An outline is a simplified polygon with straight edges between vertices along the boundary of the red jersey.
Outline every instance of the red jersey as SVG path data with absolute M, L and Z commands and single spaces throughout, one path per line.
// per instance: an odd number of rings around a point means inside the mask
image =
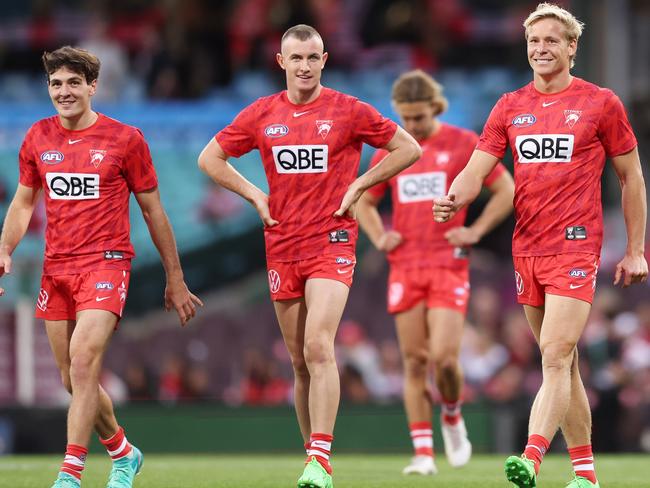
M 463 225 L 467 214 L 467 207 L 461 210 L 451 221 L 444 223 L 436 223 L 433 218 L 432 203 L 434 199 L 446 195 L 451 183 L 466 165 L 477 143 L 478 135 L 471 131 L 442 123 L 437 133 L 420 142 L 423 152 L 420 159 L 394 177 L 369 189 L 370 194 L 380 199 L 390 187 L 393 207 L 392 222 L 393 229 L 402 234 L 403 242 L 387 255 L 391 265 L 402 268 L 421 267 L 433 267 L 456 268 L 465 266 L 467 262 L 467 251 L 450 245 L 443 235 L 450 229 Z M 486 186 L 491 185 L 506 169 L 502 164 L 498 164 L 485 181 Z M 386 151 L 377 151 L 371 161 L 371 167 L 376 165 L 387 155 Z
M 267 258 L 272 261 L 291 261 L 307 259 L 330 252 L 335 253 L 343 247 L 354 249 L 358 233 L 356 220 L 348 217 L 334 218 L 333 214 L 339 207 L 345 193 L 357 175 L 363 142 L 378 147 L 383 147 L 391 140 L 397 128 L 395 123 L 384 117 L 369 105 L 355 98 L 328 88 L 322 88 L 319 98 L 309 104 L 297 105 L 290 102 L 285 91 L 258 100 L 244 109 L 231 123 L 214 137 L 228 156 L 238 157 L 254 149 L 259 150 L 268 182 L 270 216 L 280 222 L 276 226 L 265 228 L 265 237 Z
M 157 179 L 148 147 L 141 132 L 137 129 L 98 113 L 97 121 L 86 129 L 74 131 L 63 128 L 57 115 L 39 121 L 30 128 L 21 147 L 19 156 L 21 184 L 32 188 L 43 188 L 47 220 L 44 275 L 76 274 L 99 269 L 130 269 L 130 260 L 135 254 L 130 240 L 129 205 L 130 192 L 141 192 L 157 187 Z
M 611 90 L 605 89 L 575 77 L 569 86 L 559 93 L 544 94 L 536 90 L 532 82 L 516 91 L 503 95 L 492 110 L 476 148 L 502 159 L 507 145 L 511 147 L 514 159 L 515 192 L 514 203 L 516 222 L 512 250 L 514 256 L 538 256 L 580 252 L 600 255 L 603 232 L 601 198 L 601 177 L 606 158 L 624 154 L 634 149 L 637 143 L 621 101 Z

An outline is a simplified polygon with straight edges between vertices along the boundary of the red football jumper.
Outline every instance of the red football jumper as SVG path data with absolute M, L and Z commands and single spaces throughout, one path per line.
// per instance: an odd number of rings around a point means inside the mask
M 624 154 L 634 149 L 637 143 L 621 101 L 612 91 L 574 77 L 569 87 L 559 93 L 545 94 L 536 90 L 533 82 L 514 92 L 504 94 L 494 107 L 476 148 L 502 159 L 508 144 L 512 149 L 514 160 L 515 195 L 514 202 L 516 222 L 512 250 L 514 257 L 543 256 L 570 253 L 600 254 L 603 234 L 601 195 L 601 177 L 606 158 Z
M 20 151 L 20 183 L 31 188 L 43 188 L 47 218 L 44 275 L 70 275 L 103 269 L 130 270 L 130 259 L 135 255 L 130 239 L 129 206 L 130 193 L 142 192 L 157 187 L 157 179 L 147 144 L 139 130 L 98 113 L 98 120 L 87 129 L 73 131 L 63 128 L 58 115 L 40 120 L 29 129 Z
M 478 141 L 478 136 L 474 132 L 441 122 L 439 132 L 420 142 L 423 152 L 422 157 L 411 166 L 392 178 L 369 189 L 370 194 L 380 199 L 390 187 L 392 199 L 392 228 L 402 235 L 403 242 L 387 255 L 392 267 L 409 268 L 438 267 L 449 268 L 464 268 L 467 264 L 467 253 L 450 245 L 443 235 L 450 229 L 464 225 L 467 212 L 467 208 L 462 209 L 453 219 L 445 223 L 436 223 L 433 218 L 432 205 L 434 199 L 446 195 L 451 183 L 466 165 Z M 499 163 L 486 179 L 484 185 L 489 186 L 507 169 Z M 387 153 L 383 151 L 377 151 L 371 161 L 371 166 L 378 164 Z
M 319 97 L 311 103 L 299 105 L 290 102 L 285 91 L 259 99 L 240 112 L 233 122 L 214 137 L 228 156 L 238 157 L 254 149 L 259 150 L 269 186 L 269 207 L 271 217 L 279 221 L 278 225 L 265 229 L 266 252 L 268 261 L 280 262 L 295 261 L 346 251 L 353 253 L 358 233 L 357 221 L 348 217 L 334 218 L 333 214 L 339 207 L 346 191 L 357 175 L 363 142 L 378 147 L 383 147 L 392 139 L 397 128 L 395 123 L 379 114 L 373 107 L 355 98 L 328 88 L 322 88 Z

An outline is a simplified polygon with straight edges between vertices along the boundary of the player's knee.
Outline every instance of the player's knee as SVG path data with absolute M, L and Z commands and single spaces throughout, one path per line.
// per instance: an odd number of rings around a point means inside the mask
M 334 346 L 319 338 L 305 341 L 304 350 L 304 356 L 307 367 L 314 365 L 335 361 L 334 352 Z
M 419 351 L 406 351 L 403 356 L 404 372 L 406 376 L 412 377 L 426 377 L 428 366 L 428 358 L 425 352 Z
M 544 344 L 541 349 L 542 355 L 542 364 L 545 369 L 568 370 L 570 369 L 573 361 L 574 355 L 575 344 L 561 341 Z
M 71 357 L 69 376 L 71 385 L 82 384 L 93 380 L 96 376 L 95 368 L 96 358 L 93 354 L 86 352 L 81 352 Z
M 445 376 L 448 375 L 455 374 L 458 368 L 458 357 L 456 354 L 448 353 L 442 353 L 444 354 L 437 355 L 432 358 L 436 374 Z

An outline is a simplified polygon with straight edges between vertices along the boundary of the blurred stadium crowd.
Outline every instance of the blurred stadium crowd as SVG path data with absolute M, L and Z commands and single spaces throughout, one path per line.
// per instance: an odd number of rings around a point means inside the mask
M 390 84 L 398 72 L 417 66 L 435 74 L 446 87 L 452 110 L 442 118 L 479 131 L 497 96 L 529 79 L 522 41 L 521 19 L 537 2 L 482 0 L 174 0 L 36 0 L 4 4 L 0 30 L 0 99 L 11 102 L 47 102 L 40 58 L 42 52 L 69 42 L 89 49 L 102 59 L 101 87 L 96 98 L 106 114 L 127 110 L 126 121 L 144 128 L 161 177 L 161 190 L 178 237 L 181 253 L 203 248 L 216 241 L 224 241 L 234 282 L 212 275 L 212 286 L 200 285 L 207 305 L 187 331 L 178 329 L 173 318 L 148 309 L 123 321 L 106 357 L 103 383 L 116 403 L 143 402 L 175 403 L 217 401 L 232 405 L 284 405 L 292 400 L 291 369 L 268 298 L 264 271 L 250 272 L 240 238 L 258 225 L 255 214 L 236 197 L 210 185 L 194 166 L 199 147 L 252 98 L 274 92 L 282 86 L 282 72 L 274 67 L 274 55 L 285 28 L 300 22 L 312 24 L 323 34 L 330 57 L 323 83 L 363 97 L 388 113 Z M 605 242 L 598 292 L 581 346 L 582 372 L 594 412 L 594 444 L 597 449 L 650 451 L 650 291 L 648 284 L 624 291 L 611 287 L 613 268 L 625 249 L 620 212 L 605 210 Z M 541 382 L 539 354 L 520 307 L 516 305 L 509 244 L 512 222 L 502 226 L 474 252 L 472 267 L 473 291 L 462 354 L 467 385 L 464 400 L 498 406 L 504 412 L 526 411 Z M 391 320 L 385 311 L 386 262 L 382 256 L 362 242 L 356 279 L 337 339 L 343 403 L 399 402 L 401 394 L 401 363 Z M 0 201 L 4 210 L 13 190 L 19 132 L 42 115 L 43 107 L 22 114 L 17 129 L 10 114 L 0 115 L 0 168 L 8 168 L 0 178 Z M 68 402 L 49 354 L 45 334 L 37 326 L 37 402 L 43 406 Z M 628 106 L 645 162 L 650 134 L 650 96 L 647 91 L 636 94 Z M 11 303 L 3 302 L 0 313 L 0 363 L 4 371 L 13 372 L 12 328 L 15 316 Z M 141 258 L 156 255 L 139 246 L 139 235 L 147 232 L 142 224 L 133 226 L 134 242 Z M 12 384 L 0 384 L 0 404 L 12 404 Z M 141 103 L 185 100 L 162 108 L 140 110 Z M 616 202 L 619 196 L 606 182 L 604 202 Z M 261 171 L 254 157 L 247 160 L 248 171 Z M 133 277 L 133 284 L 146 283 L 146 271 Z M 32 255 L 24 266 L 39 271 Z M 190 267 L 187 278 L 190 284 L 199 273 Z M 33 222 L 37 241 L 43 223 Z M 199 259 L 218 259 L 207 251 Z M 637 11 L 648 13 L 639 1 Z

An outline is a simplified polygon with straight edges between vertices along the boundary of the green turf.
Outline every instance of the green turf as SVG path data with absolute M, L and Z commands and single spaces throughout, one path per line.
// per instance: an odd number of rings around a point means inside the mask
M 286 455 L 212 455 L 150 455 L 146 455 L 142 473 L 136 479 L 135 488 L 292 488 L 302 469 L 302 457 Z M 476 455 L 469 465 L 460 469 L 451 469 L 441 455 L 437 462 L 440 473 L 433 477 L 405 477 L 400 474 L 402 468 L 408 461 L 407 455 L 361 455 L 341 454 L 334 457 L 334 488 L 408 488 L 412 487 L 455 488 L 478 487 L 485 488 L 508 487 L 502 468 L 506 455 Z M 0 486 L 10 488 L 50 488 L 57 472 L 62 456 L 8 456 L 0 458 Z M 599 455 L 596 462 L 601 488 L 650 488 L 650 472 L 648 455 Z M 538 483 L 539 488 L 563 488 L 572 475 L 567 456 L 546 456 Z M 84 478 L 83 488 L 104 488 L 110 463 L 106 456 L 90 455 Z

